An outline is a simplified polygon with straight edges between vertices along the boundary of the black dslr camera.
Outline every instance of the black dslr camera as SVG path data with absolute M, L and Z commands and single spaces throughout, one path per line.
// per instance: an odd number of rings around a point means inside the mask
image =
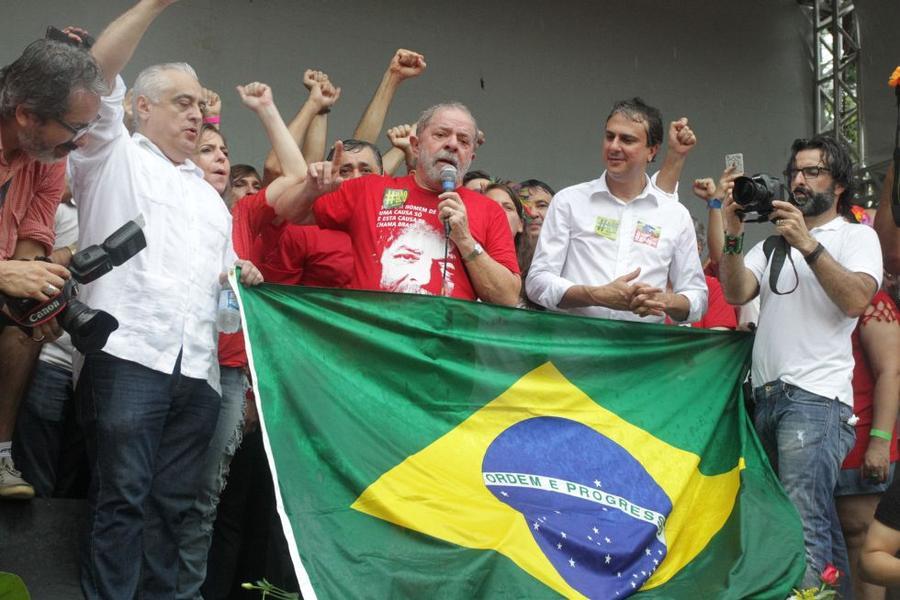
M 758 174 L 751 177 L 740 176 L 734 180 L 733 197 L 735 201 L 741 208 L 737 213 L 743 222 L 764 222 L 769 220 L 769 216 L 773 211 L 772 201 L 787 198 L 787 188 L 781 181 L 766 174 Z
M 69 268 L 71 276 L 58 295 L 45 302 L 27 298 L 12 298 L 0 295 L 0 300 L 5 300 L 11 317 L 22 329 L 26 331 L 55 317 L 62 328 L 70 334 L 74 347 L 83 353 L 102 350 L 110 334 L 118 328 L 118 321 L 110 314 L 100 310 L 95 310 L 78 300 L 78 283 L 85 284 L 95 280 L 126 261 L 146 247 L 146 240 L 141 227 L 144 219 L 140 218 L 130 221 L 110 235 L 101 245 L 93 245 L 73 254 Z

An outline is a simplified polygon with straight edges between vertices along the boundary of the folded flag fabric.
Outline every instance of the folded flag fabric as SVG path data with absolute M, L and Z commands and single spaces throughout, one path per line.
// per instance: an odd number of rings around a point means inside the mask
M 267 285 L 239 290 L 251 365 L 282 521 L 304 598 L 628 598 L 785 598 L 804 573 L 804 552 L 800 520 L 768 465 L 742 404 L 741 385 L 750 359 L 751 335 L 573 317 L 425 296 Z

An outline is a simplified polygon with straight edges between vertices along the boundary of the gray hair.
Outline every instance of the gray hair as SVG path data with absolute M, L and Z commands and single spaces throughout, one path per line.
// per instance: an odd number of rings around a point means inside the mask
M 41 119 L 61 118 L 70 110 L 69 101 L 72 93 L 81 90 L 99 96 L 108 94 L 109 90 L 100 68 L 90 53 L 85 50 L 69 44 L 44 39 L 30 43 L 18 59 L 0 70 L 0 117 L 7 118 L 14 114 L 18 106 L 22 105 Z
M 458 110 L 465 113 L 471 118 L 474 127 L 472 142 L 475 146 L 478 132 L 478 127 L 475 119 L 470 110 L 464 104 L 454 101 L 452 102 L 442 103 L 432 106 L 424 111 L 419 118 L 417 122 L 416 129 L 417 135 L 420 135 L 430 123 L 434 116 L 438 111 L 450 109 Z
M 159 102 L 163 90 L 168 82 L 165 76 L 166 71 L 179 71 L 187 74 L 200 81 L 195 71 L 188 63 L 180 62 L 172 62 L 153 65 L 142 70 L 136 79 L 133 88 L 132 110 L 135 126 L 139 126 L 137 103 L 140 96 L 146 97 L 153 102 Z

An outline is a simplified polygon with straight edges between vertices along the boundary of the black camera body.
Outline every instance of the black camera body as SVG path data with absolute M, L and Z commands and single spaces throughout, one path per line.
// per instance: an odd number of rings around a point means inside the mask
M 781 181 L 766 174 L 758 174 L 751 177 L 740 176 L 734 180 L 733 197 L 735 201 L 741 208 L 737 213 L 743 222 L 763 222 L 769 220 L 769 216 L 774 210 L 772 200 L 782 200 L 788 197 L 788 189 Z
M 93 281 L 120 265 L 146 247 L 146 241 L 140 224 L 136 221 L 130 221 L 110 235 L 102 244 L 88 247 L 74 254 L 69 267 L 71 278 L 67 280 L 60 294 L 45 302 L 27 298 L 12 298 L 3 296 L 10 314 L 14 321 L 25 330 L 56 318 L 61 328 L 70 334 L 74 347 L 83 353 L 102 350 L 110 334 L 118 328 L 118 321 L 106 311 L 92 309 L 78 299 L 78 285 Z M 42 258 L 35 260 L 49 260 Z

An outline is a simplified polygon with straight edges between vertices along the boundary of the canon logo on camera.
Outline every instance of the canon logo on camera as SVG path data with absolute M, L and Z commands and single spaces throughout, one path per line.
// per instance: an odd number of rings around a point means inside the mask
M 27 319 L 30 324 L 35 324 L 57 311 L 58 311 L 61 306 L 62 302 L 60 299 L 56 299 L 48 304 L 38 311 L 29 315 L 28 319 Z

